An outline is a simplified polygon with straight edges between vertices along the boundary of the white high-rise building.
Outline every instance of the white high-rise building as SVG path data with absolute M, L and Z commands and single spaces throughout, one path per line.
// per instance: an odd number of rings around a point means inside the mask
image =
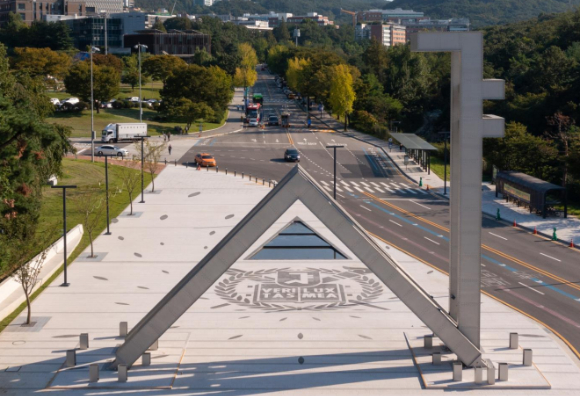
M 123 8 L 124 2 L 123 0 L 86 0 L 86 11 L 88 15 L 94 14 L 109 13 L 118 13 L 123 12 Z

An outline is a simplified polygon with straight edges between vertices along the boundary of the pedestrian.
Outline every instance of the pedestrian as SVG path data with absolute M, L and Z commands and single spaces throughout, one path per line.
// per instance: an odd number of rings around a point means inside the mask
M 307 120 L 307 125 L 310 130 L 311 124 L 311 119 L 309 116 Z
M 400 151 L 403 151 L 403 145 L 401 142 L 400 147 Z
M 168 131 L 167 137 L 168 135 L 168 141 L 170 141 L 171 137 L 171 135 Z
M 167 140 L 167 134 L 165 134 L 163 135 L 164 139 L 164 142 L 168 141 Z
M 170 154 L 171 156 L 172 148 L 171 143 L 168 147 L 169 156 Z

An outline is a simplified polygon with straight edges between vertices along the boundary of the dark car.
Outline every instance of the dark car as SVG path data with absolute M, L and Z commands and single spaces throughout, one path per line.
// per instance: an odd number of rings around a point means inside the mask
M 268 125 L 271 126 L 278 126 L 280 125 L 278 116 L 272 115 L 268 117 Z
M 288 148 L 285 152 L 284 157 L 285 161 L 290 162 L 300 162 L 300 155 L 298 150 L 294 148 Z

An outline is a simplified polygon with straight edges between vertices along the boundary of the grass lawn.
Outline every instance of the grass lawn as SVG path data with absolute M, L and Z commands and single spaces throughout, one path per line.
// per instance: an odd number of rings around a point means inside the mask
M 431 171 L 435 173 L 439 178 L 444 179 L 444 161 L 441 159 L 434 156 L 432 156 L 431 159 Z M 448 162 L 447 167 L 447 179 L 449 183 L 450 177 L 450 166 Z
M 57 123 L 72 127 L 72 132 L 71 137 L 85 137 L 90 138 L 90 129 L 91 121 L 90 110 L 86 110 L 78 113 L 59 112 L 54 114 L 48 118 L 49 122 Z M 106 125 L 110 123 L 132 123 L 139 122 L 139 108 L 133 108 L 131 109 L 101 109 L 99 113 L 94 112 L 94 127 L 98 138 Z M 154 110 L 143 108 L 143 121 L 148 124 L 149 135 L 159 135 L 163 133 L 172 132 L 174 127 L 178 125 L 184 127 L 184 123 L 162 122 L 151 120 L 158 114 Z M 203 123 L 203 131 L 219 127 L 225 123 L 225 119 L 220 123 Z M 192 131 L 198 131 L 198 126 L 192 126 Z
M 103 200 L 105 196 L 104 186 L 105 174 L 104 163 L 92 162 L 85 160 L 63 159 L 63 177 L 59 180 L 59 184 L 70 184 L 77 185 L 78 189 L 67 190 L 67 231 L 71 229 L 82 222 L 82 217 L 74 208 L 73 200 L 80 190 L 101 185 Z M 39 229 L 44 229 L 52 225 L 60 229 L 62 228 L 62 191 L 58 189 L 52 189 L 48 186 L 44 188 Z M 118 216 L 129 204 L 129 198 L 127 193 L 123 191 L 110 198 L 110 218 L 112 219 Z M 109 190 L 114 193 L 122 188 L 122 180 L 120 179 L 119 166 L 109 165 Z M 69 259 L 69 265 L 76 259 L 83 250 L 89 246 L 89 241 L 87 233 L 85 233 L 76 249 L 72 253 Z M 17 310 L 0 322 L 0 332 L 27 307 L 24 302 Z M 62 271 L 62 267 L 32 296 L 36 298 Z M 106 228 L 106 216 L 104 213 L 94 235 L 100 235 Z M 144 173 L 145 187 L 151 182 L 150 174 Z M 138 169 L 131 172 L 141 173 Z
M 79 113 L 57 112 L 48 118 L 49 122 L 58 123 L 72 128 L 72 132 L 71 137 L 85 137 L 90 138 L 91 120 L 91 114 L 90 109 Z M 131 109 L 100 109 L 100 113 L 94 112 L 94 126 L 98 139 L 101 132 L 108 123 L 132 123 L 139 122 L 139 108 L 133 108 Z M 151 109 L 143 108 L 143 121 L 147 123 L 150 135 L 158 135 L 172 131 L 175 126 L 185 127 L 184 123 L 164 122 L 154 121 L 153 119 L 158 113 Z M 144 99 L 159 99 L 159 92 L 162 87 L 162 82 L 151 82 L 143 86 L 142 93 Z M 122 84 L 120 92 L 116 98 L 119 99 L 125 99 L 129 97 L 139 96 L 139 88 L 132 90 L 130 86 Z M 65 92 L 58 92 L 48 91 L 47 94 L 50 98 L 57 98 L 61 100 L 72 96 Z M 210 130 L 222 126 L 225 122 L 227 115 L 221 123 L 203 123 L 203 130 Z M 199 129 L 197 124 L 191 128 L 197 132 Z

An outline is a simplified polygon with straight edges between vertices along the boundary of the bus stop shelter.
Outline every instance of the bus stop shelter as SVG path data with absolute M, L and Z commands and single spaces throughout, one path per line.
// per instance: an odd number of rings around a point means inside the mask
M 418 163 L 420 167 L 430 174 L 430 164 L 431 166 L 430 155 L 430 151 L 437 151 L 437 149 L 426 141 L 415 134 L 405 133 L 390 133 L 390 136 L 404 146 L 408 155 Z
M 553 184 L 523 173 L 511 171 L 503 171 L 497 173 L 495 178 L 496 188 L 496 197 L 501 193 L 508 201 L 511 200 L 519 205 L 524 205 L 529 207 L 530 213 L 534 211 L 539 214 L 544 218 L 549 214 L 554 214 L 563 213 L 565 219 L 567 216 L 567 193 L 564 187 Z

